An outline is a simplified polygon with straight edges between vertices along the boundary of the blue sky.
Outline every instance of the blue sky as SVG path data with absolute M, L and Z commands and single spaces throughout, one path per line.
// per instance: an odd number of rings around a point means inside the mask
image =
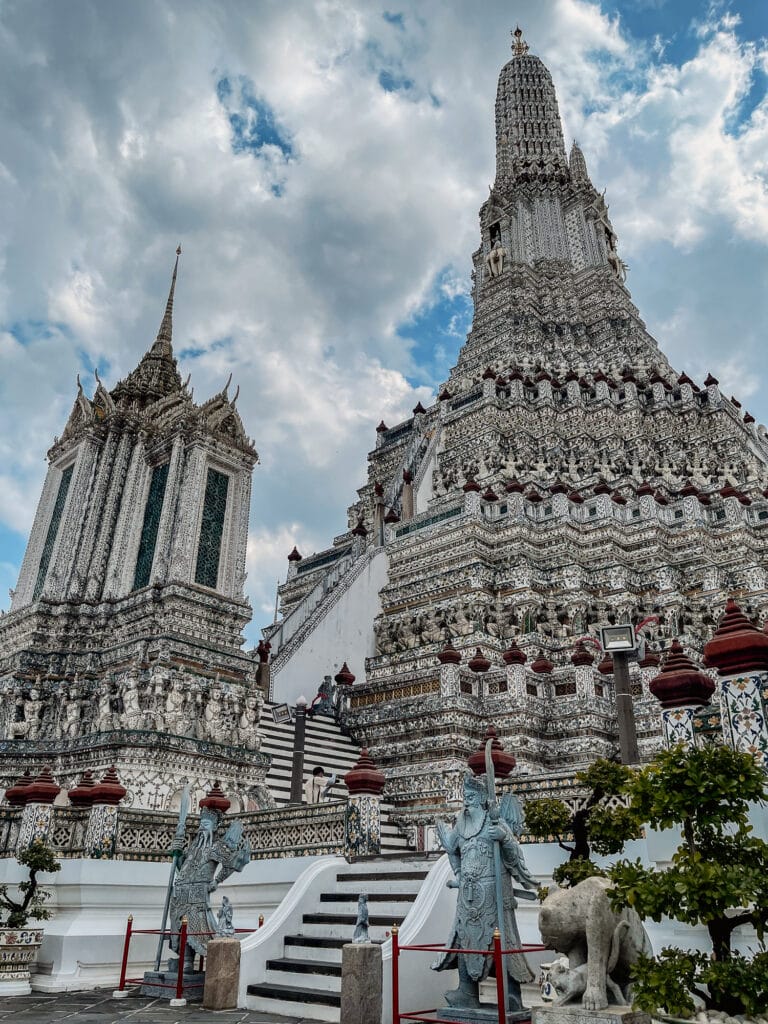
M 46 450 L 69 416 L 78 371 L 91 390 L 95 368 L 109 386 L 132 368 L 153 340 L 163 308 L 175 246 L 183 243 L 175 317 L 175 348 L 200 400 L 220 389 L 230 373 L 241 388 L 240 411 L 262 457 L 254 475 L 248 589 L 255 613 L 250 640 L 271 616 L 276 580 L 294 543 L 305 553 L 325 547 L 344 527 L 381 417 L 391 425 L 434 396 L 470 326 L 469 258 L 478 241 L 477 214 L 493 175 L 493 106 L 498 70 L 509 57 L 509 32 L 517 21 L 554 76 L 567 139 L 579 139 L 595 186 L 605 189 L 634 301 L 674 366 L 701 380 L 710 369 L 762 423 L 768 420 L 765 322 L 768 311 L 768 5 L 744 0 L 714 4 L 681 0 L 524 0 L 489 0 L 471 11 L 463 0 L 248 2 L 137 0 L 129 5 L 8 0 L 0 8 L 0 507 L 0 610 L 14 585 L 43 479 Z

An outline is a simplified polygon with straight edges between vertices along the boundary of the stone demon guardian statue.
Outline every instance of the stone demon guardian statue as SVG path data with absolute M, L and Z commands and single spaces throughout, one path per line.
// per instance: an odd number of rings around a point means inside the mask
M 486 776 L 476 777 L 468 773 L 464 781 L 464 805 L 453 828 L 441 823 L 437 826 L 441 842 L 447 853 L 457 880 L 449 884 L 458 888 L 456 915 L 448 947 L 472 950 L 492 949 L 495 928 L 501 931 L 503 948 L 518 948 L 521 944 L 514 912 L 517 905 L 516 895 L 534 899 L 534 893 L 513 889 L 512 879 L 533 890 L 537 884 L 527 870 L 516 834 L 523 821 L 516 797 L 506 796 L 499 805 L 495 799 L 492 761 L 486 756 Z M 492 957 L 477 953 L 445 953 L 433 966 L 434 970 L 459 969 L 459 986 L 446 994 L 447 1003 L 462 1014 L 458 1019 L 484 1020 L 488 1008 L 480 1006 L 478 984 L 487 977 L 493 965 Z M 518 953 L 505 956 L 507 999 L 507 1010 L 522 1011 L 521 984 L 534 979 L 524 955 Z M 452 1010 L 440 1011 L 448 1016 Z
M 185 954 L 185 970 L 191 970 L 195 953 L 205 957 L 209 935 L 199 933 L 228 934 L 220 926 L 210 906 L 210 895 L 233 871 L 241 871 L 250 860 L 251 848 L 239 821 L 232 821 L 223 836 L 217 838 L 216 833 L 223 819 L 223 812 L 215 806 L 202 806 L 198 831 L 179 863 L 179 869 L 174 881 L 170 905 L 171 931 L 178 934 L 182 917 L 187 916 L 188 936 Z M 175 934 L 171 940 L 171 948 L 178 953 L 179 937 Z M 231 928 L 231 912 L 228 923 Z

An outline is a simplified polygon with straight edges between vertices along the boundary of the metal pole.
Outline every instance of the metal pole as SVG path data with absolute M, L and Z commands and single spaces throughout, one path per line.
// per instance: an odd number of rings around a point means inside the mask
M 294 738 L 293 747 L 290 804 L 302 804 L 302 791 L 303 777 L 307 703 L 305 698 L 301 697 L 297 701 L 295 709 Z
M 129 953 L 129 949 L 132 931 L 133 916 L 128 914 L 124 944 L 119 985 L 117 990 L 123 991 L 125 987 L 125 983 L 127 968 Z
M 639 760 L 639 755 L 628 666 L 628 654 L 624 651 L 613 651 L 613 669 L 621 761 L 625 765 L 637 764 Z
M 393 1013 L 393 1024 L 400 1024 L 399 1001 L 399 930 L 397 926 L 393 926 L 392 931 L 392 991 Z
M 505 974 L 502 955 L 501 934 L 498 928 L 494 930 L 493 939 L 493 955 L 495 967 L 499 1024 L 505 1024 L 506 1020 L 506 998 L 504 980 Z
M 503 875 L 500 841 L 493 842 L 497 927 L 499 934 L 500 949 L 507 948 L 506 924 L 504 913 Z M 496 825 L 500 818 L 500 811 L 499 804 L 496 798 L 495 781 L 495 769 L 492 757 L 492 739 L 486 742 L 485 751 L 485 763 L 489 802 L 488 814 L 492 824 Z M 500 985 L 502 1004 L 506 1013 L 508 998 L 508 981 L 502 955 L 499 959 L 501 968 L 501 981 L 497 981 L 497 989 Z
M 186 951 L 188 922 L 186 916 L 183 916 L 181 920 L 179 943 L 179 952 L 176 991 L 176 999 L 180 1001 L 183 997 L 183 982 L 184 960 Z
M 159 972 L 161 964 L 163 947 L 166 936 L 165 934 L 175 876 L 184 847 L 186 820 L 190 805 L 190 787 L 188 783 L 184 788 L 180 799 L 179 816 L 177 822 L 172 851 L 172 860 L 169 878 L 167 886 L 160 933 L 157 947 L 155 963 L 155 971 Z

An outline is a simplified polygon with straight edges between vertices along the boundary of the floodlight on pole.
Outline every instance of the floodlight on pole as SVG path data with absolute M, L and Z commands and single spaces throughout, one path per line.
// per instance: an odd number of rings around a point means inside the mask
M 625 764 L 636 764 L 639 760 L 639 754 L 628 666 L 630 656 L 636 652 L 638 644 L 635 630 L 631 623 L 601 627 L 600 632 L 603 649 L 612 655 L 614 680 L 621 761 Z

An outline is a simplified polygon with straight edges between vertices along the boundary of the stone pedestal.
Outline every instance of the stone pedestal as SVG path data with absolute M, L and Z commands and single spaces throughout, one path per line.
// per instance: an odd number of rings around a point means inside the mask
M 610 1006 L 603 1010 L 591 1010 L 578 1006 L 557 1006 L 535 1007 L 532 1011 L 531 1024 L 651 1024 L 651 1017 L 646 1013 L 634 1010 L 628 1006 Z
M 233 1009 L 237 1007 L 237 1001 L 240 967 L 240 956 L 241 950 L 240 941 L 235 938 L 215 938 L 208 943 L 207 949 L 203 1005 L 205 1009 L 216 1010 Z
M 459 1022 L 463 1024 L 499 1024 L 499 1012 L 495 1005 L 488 1004 L 474 1009 L 465 1008 L 443 1007 L 438 1009 L 438 1014 L 441 1019 Z M 530 1020 L 532 1011 L 527 1009 L 512 1011 L 508 1011 L 504 1018 L 505 1024 L 513 1024 L 517 1022 Z
M 143 983 L 140 990 L 140 995 L 166 999 L 172 1002 L 176 1001 L 177 965 L 177 958 L 171 958 L 165 970 L 145 972 Z M 182 998 L 188 1002 L 198 1002 L 202 1001 L 205 978 L 205 972 L 184 972 Z
M 382 954 L 380 945 L 370 943 L 350 944 L 343 945 L 342 954 L 342 969 L 340 1021 L 358 1024 L 380 1024 L 382 1015 Z

